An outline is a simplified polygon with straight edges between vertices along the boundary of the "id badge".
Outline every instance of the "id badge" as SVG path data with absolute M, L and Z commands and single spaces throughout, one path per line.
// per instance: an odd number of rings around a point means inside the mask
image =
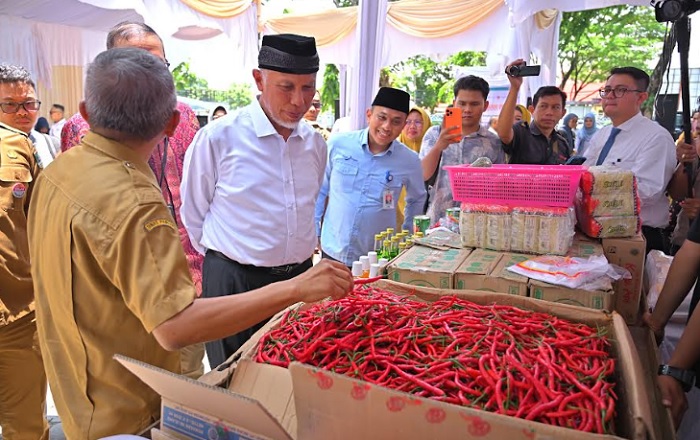
M 387 210 L 391 209 L 395 209 L 395 205 L 394 194 L 392 190 L 388 188 L 385 188 L 382 193 L 382 205 L 383 203 L 382 209 Z

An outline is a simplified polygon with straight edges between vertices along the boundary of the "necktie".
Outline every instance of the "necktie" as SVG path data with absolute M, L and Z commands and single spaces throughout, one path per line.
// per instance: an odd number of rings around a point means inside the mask
M 613 127 L 609 136 L 597 160 L 596 165 L 600 165 L 604 162 L 607 157 L 616 137 L 621 131 L 619 128 Z

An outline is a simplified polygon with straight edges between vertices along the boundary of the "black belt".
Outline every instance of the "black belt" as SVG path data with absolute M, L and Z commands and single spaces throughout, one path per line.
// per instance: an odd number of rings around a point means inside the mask
M 300 266 L 309 262 L 311 258 L 299 263 L 290 264 L 278 266 L 270 267 L 264 267 L 245 264 L 236 261 L 231 259 L 224 254 L 218 251 L 212 249 L 208 249 L 207 252 L 209 252 L 221 259 L 234 263 L 242 267 L 249 269 L 254 269 L 267 272 L 274 273 L 283 273 L 288 274 L 292 272 Z

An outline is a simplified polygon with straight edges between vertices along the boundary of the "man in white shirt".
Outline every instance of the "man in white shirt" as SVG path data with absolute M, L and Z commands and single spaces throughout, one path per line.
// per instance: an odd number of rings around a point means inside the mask
M 49 131 L 49 135 L 53 136 L 59 139 L 61 138 L 61 133 L 62 129 L 66 122 L 64 115 L 65 111 L 65 107 L 60 104 L 53 104 L 50 110 L 50 117 L 53 123 L 53 124 Z
M 311 105 L 316 89 L 316 78 L 319 62 L 314 39 L 297 35 L 264 35 L 258 59 L 260 67 L 252 72 L 261 96 L 250 105 L 216 120 L 199 131 L 186 155 L 181 190 L 182 203 L 181 216 L 194 247 L 205 255 L 203 267 L 203 297 L 217 296 L 222 292 L 241 293 L 296 276 L 313 266 L 311 259 L 317 243 L 314 221 L 314 207 L 326 168 L 327 150 L 325 141 L 310 125 L 300 121 Z M 207 353 L 212 366 L 219 365 L 232 354 L 265 323 L 260 323 L 237 335 L 207 344 Z
M 665 251 L 667 247 L 663 229 L 669 224 L 669 200 L 665 193 L 676 166 L 675 145 L 672 137 L 662 126 L 640 114 L 641 106 L 648 96 L 649 75 L 642 70 L 632 67 L 613 68 L 604 88 L 600 92 L 604 112 L 612 121 L 612 125 L 600 129 L 590 141 L 590 146 L 586 149 L 587 165 L 611 165 L 632 171 L 637 178 L 639 194 L 641 201 L 641 218 L 648 251 L 654 249 Z

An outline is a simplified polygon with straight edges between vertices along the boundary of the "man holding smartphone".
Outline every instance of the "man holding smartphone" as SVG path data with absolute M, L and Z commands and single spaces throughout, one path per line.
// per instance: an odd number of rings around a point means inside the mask
M 506 72 L 511 86 L 505 102 L 500 113 L 497 129 L 498 135 L 503 144 L 504 151 L 511 156 L 510 163 L 515 164 L 539 164 L 548 165 L 565 163 L 572 154 L 573 148 L 556 129 L 558 122 L 565 115 L 566 94 L 555 86 L 545 86 L 538 89 L 533 98 L 533 105 L 529 107 L 534 119 L 531 124 L 521 121 L 512 126 L 511 121 L 517 102 L 517 97 L 523 82 L 523 74 L 528 75 L 524 60 L 519 59 L 506 66 Z
M 459 205 L 454 201 L 447 171 L 442 168 L 447 165 L 469 164 L 480 157 L 488 157 L 494 163 L 505 163 L 505 155 L 498 137 L 481 125 L 482 113 L 488 109 L 489 84 L 482 78 L 470 75 L 458 79 L 454 86 L 454 96 L 453 107 L 447 110 L 461 114 L 461 118 L 456 125 L 449 122 L 447 116 L 442 126 L 433 126 L 425 134 L 419 155 L 423 172 L 424 180 L 434 182 L 429 190 L 430 194 L 427 213 L 431 218 L 431 224 L 436 223 L 440 218 L 445 216 L 445 210 Z

